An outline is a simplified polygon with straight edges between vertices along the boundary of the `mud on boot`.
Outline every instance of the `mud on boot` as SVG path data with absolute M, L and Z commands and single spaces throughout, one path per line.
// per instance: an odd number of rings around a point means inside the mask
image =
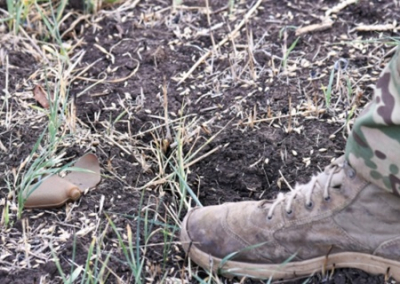
M 313 177 L 309 183 L 296 186 L 294 190 L 285 194 L 279 194 L 275 201 L 255 201 L 234 203 L 198 208 L 189 211 L 182 224 L 181 233 L 182 245 L 192 260 L 207 270 L 211 270 L 229 276 L 247 276 L 255 278 L 292 279 L 335 268 L 349 267 L 356 268 L 375 274 L 387 274 L 400 282 L 400 198 L 368 182 L 359 175 L 355 169 L 351 168 L 343 156 L 324 169 L 325 171 Z

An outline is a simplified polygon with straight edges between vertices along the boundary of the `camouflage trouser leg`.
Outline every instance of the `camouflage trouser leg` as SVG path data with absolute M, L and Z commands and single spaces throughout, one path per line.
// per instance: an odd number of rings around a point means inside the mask
M 400 48 L 398 48 L 396 54 L 383 71 L 377 83 L 373 100 L 356 120 L 351 134 L 346 145 L 346 157 L 351 166 L 357 170 L 364 178 L 380 187 L 388 190 L 396 194 L 400 194 Z

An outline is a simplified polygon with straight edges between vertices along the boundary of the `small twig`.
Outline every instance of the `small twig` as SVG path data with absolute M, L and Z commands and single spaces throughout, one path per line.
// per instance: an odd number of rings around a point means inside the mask
M 249 62 L 248 62 L 250 69 L 251 76 L 254 81 L 258 80 L 257 79 L 254 63 L 255 61 L 253 51 L 254 47 L 253 36 L 252 30 L 249 31 L 248 27 L 246 30 L 247 31 L 248 47 L 247 47 L 249 58 Z
M 289 112 L 288 127 L 288 132 L 290 133 L 292 130 L 291 122 L 292 122 L 292 97 L 293 96 L 289 95 L 289 104 L 288 102 L 289 106 Z
M 75 29 L 76 26 L 83 20 L 85 20 L 91 17 L 93 15 L 87 14 L 89 15 L 83 15 L 78 17 L 75 21 L 70 24 L 68 29 L 67 29 L 61 34 L 61 38 L 63 38 L 70 32 Z M 60 26 L 63 20 L 61 22 L 60 20 L 59 26 Z
M 393 20 L 395 21 L 391 24 L 385 24 L 367 25 L 361 25 L 356 27 L 355 29 L 351 30 L 351 32 L 355 30 L 356 31 L 365 31 L 363 32 L 370 31 L 384 31 L 393 30 L 396 28 L 397 24 L 396 20 Z
M 299 35 L 305 34 L 311 32 L 318 31 L 322 31 L 331 28 L 333 24 L 333 21 L 329 18 L 325 18 L 321 23 L 315 24 L 310 25 L 306 26 L 296 29 L 296 36 L 301 36 Z
M 24 218 L 22 221 L 23 236 L 25 252 L 25 258 L 27 263 L 26 263 L 29 269 L 31 267 L 30 264 L 29 257 L 30 249 L 30 245 L 28 245 L 27 229 L 28 226 L 29 228 L 28 219 Z
M 220 145 L 206 153 L 190 162 L 185 165 L 184 164 L 184 169 L 185 169 L 195 164 L 201 160 L 205 158 L 215 152 L 221 148 L 222 148 L 222 145 Z
M 283 36 L 282 52 L 283 62 L 282 60 L 284 71 L 284 73 L 287 74 L 287 64 L 285 59 L 288 57 L 286 57 L 287 51 L 287 31 L 284 27 Z M 286 76 L 287 81 L 288 80 L 288 76 Z M 288 85 L 288 82 L 287 83 Z
M 206 10 L 207 10 L 206 14 L 207 14 L 208 27 L 210 30 L 210 36 L 211 40 L 214 50 L 214 52 L 218 51 L 216 50 L 215 41 L 213 34 L 211 30 L 211 24 L 210 13 L 209 0 L 205 0 L 206 6 Z
M 106 50 L 106 49 L 99 45 L 95 43 L 94 46 L 95 47 L 100 51 L 110 57 L 112 64 L 114 64 L 115 60 L 115 59 L 114 55 Z
M 100 81 L 106 83 L 118 83 L 123 82 L 135 75 L 139 68 L 140 64 L 138 60 L 134 59 L 137 63 L 137 67 L 127 76 L 122 78 L 118 78 L 110 80 L 100 79 L 102 80 L 83 77 L 77 76 L 73 78 L 91 82 L 98 82 Z
M 124 12 L 124 11 L 128 10 L 132 10 L 142 1 L 140 0 L 136 0 L 132 3 L 131 1 L 120 1 L 124 3 L 116 9 L 110 10 L 111 11 L 104 10 L 100 10 L 99 13 L 100 14 L 110 15 L 117 12 L 118 13 Z M 172 7 L 168 7 L 162 10 L 167 10 L 171 8 Z M 161 10 L 157 12 L 162 12 Z
M 229 9 L 229 4 L 226 5 L 210 13 L 214 14 L 217 14 L 224 11 Z
M 261 4 L 262 0 L 258 0 L 256 4 L 247 12 L 243 19 L 237 27 L 227 36 L 217 44 L 215 49 L 217 49 L 224 45 L 227 42 L 241 29 L 258 7 Z M 183 77 L 178 83 L 178 85 L 184 82 L 193 72 L 203 61 L 211 55 L 213 54 L 213 49 L 211 49 L 199 59 L 198 60 Z
M 29 36 L 24 29 L 23 29 L 21 25 L 19 28 L 20 30 L 24 35 L 29 40 L 32 45 L 36 50 L 42 57 L 42 58 L 46 64 L 49 64 L 49 62 L 46 56 L 38 46 L 34 40 L 30 37 Z
M 325 12 L 325 17 L 323 18 L 321 23 L 315 24 L 310 25 L 299 28 L 296 31 L 296 36 L 298 36 L 307 33 L 317 31 L 322 31 L 331 28 L 333 24 L 333 20 L 330 17 L 331 14 L 336 14 L 349 5 L 356 3 L 359 0 L 346 0 L 329 9 Z
M 280 170 L 279 169 L 279 174 L 280 174 L 283 180 L 290 190 L 293 191 L 294 190 L 288 182 Z
M 285 118 L 289 117 L 289 115 L 282 115 L 278 117 L 263 118 L 263 119 L 254 120 L 253 123 L 257 123 L 271 121 L 278 119 Z M 313 110 L 309 111 L 300 112 L 290 115 L 293 116 L 297 116 L 309 114 L 315 112 L 315 110 Z M 325 113 L 325 109 L 322 109 L 317 112 L 321 113 Z M 245 125 L 250 123 L 247 122 L 241 122 L 242 126 L 244 123 Z M 238 124 L 237 124 L 233 126 L 238 126 Z
M 345 8 L 349 5 L 357 3 L 360 0 L 344 0 L 344 1 L 329 9 L 325 12 L 325 17 L 329 17 L 332 13 L 333 14 L 340 12 L 343 9 Z
M 202 109 L 200 109 L 200 113 L 204 113 L 205 112 L 214 110 L 219 108 L 219 106 L 217 105 L 216 105 Z
M 168 108 L 168 104 L 167 89 L 167 85 L 165 76 L 164 75 L 164 80 L 162 90 L 163 88 L 164 107 L 164 111 L 166 130 L 166 134 L 165 139 L 166 139 L 170 142 L 172 139 L 172 137 L 169 125 Z

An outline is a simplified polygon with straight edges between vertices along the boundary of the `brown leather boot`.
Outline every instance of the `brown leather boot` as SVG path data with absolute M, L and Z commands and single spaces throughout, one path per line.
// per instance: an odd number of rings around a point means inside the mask
M 345 267 L 357 268 L 373 274 L 386 274 L 400 281 L 400 197 L 385 191 L 366 181 L 341 157 L 327 167 L 323 173 L 313 177 L 308 184 L 296 186 L 294 190 L 286 194 L 280 194 L 275 201 L 262 201 L 231 203 L 194 209 L 189 212 L 183 221 L 181 233 L 182 245 L 192 260 L 207 270 L 212 270 L 228 276 L 247 276 L 257 278 L 289 279 L 312 275 L 316 272 Z

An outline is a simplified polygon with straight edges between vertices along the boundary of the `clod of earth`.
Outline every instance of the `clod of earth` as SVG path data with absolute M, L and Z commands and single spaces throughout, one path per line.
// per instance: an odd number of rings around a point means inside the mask
M 59 207 L 70 201 L 75 201 L 79 199 L 82 194 L 86 189 L 95 187 L 101 181 L 100 170 L 100 166 L 97 157 L 93 154 L 86 154 L 77 161 L 73 167 L 82 169 L 82 171 L 74 171 L 62 178 L 56 175 L 54 175 L 44 179 L 41 183 L 28 197 L 25 203 L 25 208 L 50 208 Z M 29 191 L 36 185 L 32 185 Z

